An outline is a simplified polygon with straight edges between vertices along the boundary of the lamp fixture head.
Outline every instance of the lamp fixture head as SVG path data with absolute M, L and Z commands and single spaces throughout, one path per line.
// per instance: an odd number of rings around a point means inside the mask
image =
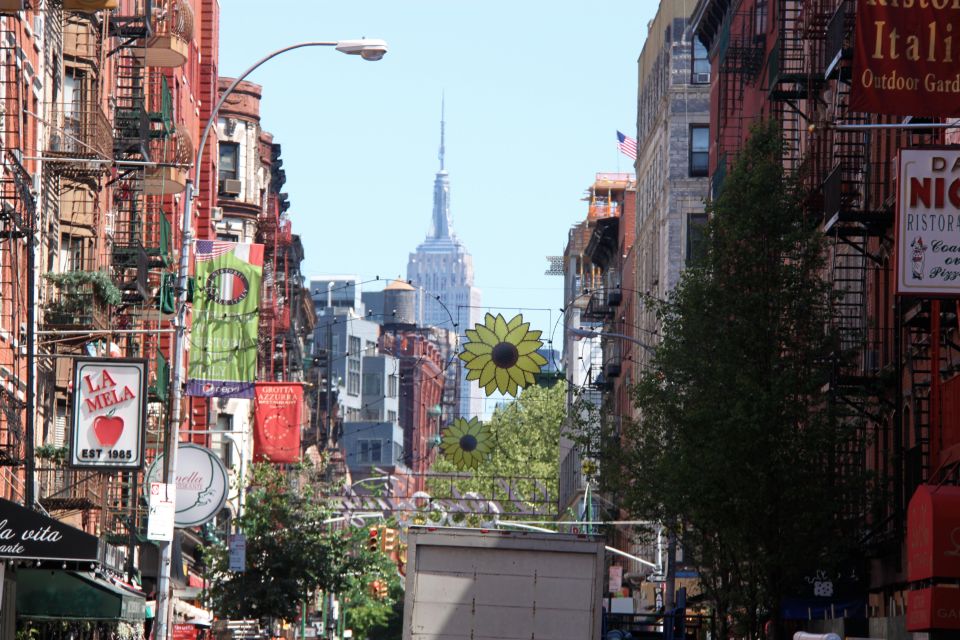
M 373 61 L 381 60 L 388 50 L 387 43 L 381 39 L 357 39 L 355 40 L 346 40 L 338 41 L 336 45 L 336 50 L 352 55 L 360 55 L 364 60 Z

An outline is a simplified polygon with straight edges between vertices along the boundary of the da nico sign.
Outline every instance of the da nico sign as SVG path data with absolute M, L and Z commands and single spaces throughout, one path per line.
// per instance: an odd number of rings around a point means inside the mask
M 226 502 L 229 483 L 227 471 L 219 457 L 209 449 L 193 444 L 181 443 L 178 448 L 176 479 L 176 490 L 174 523 L 177 528 L 199 526 L 213 519 L 220 511 Z M 150 467 L 147 473 L 146 485 L 160 482 L 164 463 L 164 456 L 160 455 Z
M 70 464 L 75 467 L 103 469 L 139 469 L 143 467 L 144 432 L 146 423 L 147 377 L 147 360 L 138 359 L 77 358 L 75 362 L 73 381 L 73 424 L 70 452 Z
M 898 178 L 897 261 L 897 292 L 902 295 L 951 296 L 960 295 L 960 150 L 945 148 L 904 149 L 900 152 Z

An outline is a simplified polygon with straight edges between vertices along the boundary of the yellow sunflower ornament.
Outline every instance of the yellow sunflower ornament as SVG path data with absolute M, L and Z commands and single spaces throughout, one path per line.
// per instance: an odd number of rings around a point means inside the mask
M 536 351 L 544 344 L 539 338 L 542 331 L 529 331 L 529 323 L 523 322 L 522 314 L 518 314 L 508 322 L 499 313 L 496 317 L 487 312 L 484 323 L 476 323 L 475 329 L 466 331 L 467 342 L 459 356 L 464 362 L 467 370 L 466 380 L 477 380 L 489 397 L 495 391 L 516 396 L 519 390 L 535 383 L 535 376 L 548 361 Z
M 468 421 L 463 418 L 458 418 L 443 431 L 440 446 L 443 454 L 459 468 L 470 468 L 477 469 L 493 448 L 491 444 L 492 433 L 488 425 L 481 424 L 475 416 Z

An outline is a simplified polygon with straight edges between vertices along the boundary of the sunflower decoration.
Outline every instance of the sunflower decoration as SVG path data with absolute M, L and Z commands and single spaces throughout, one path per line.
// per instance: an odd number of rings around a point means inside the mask
M 443 431 L 440 446 L 443 454 L 459 468 L 471 468 L 476 469 L 492 450 L 492 432 L 489 426 L 479 422 L 478 418 L 474 417 L 468 421 L 463 418 L 458 418 Z
M 529 323 L 523 322 L 522 314 L 518 314 L 508 322 L 499 314 L 495 317 L 487 312 L 484 322 L 475 324 L 475 329 L 466 331 L 467 341 L 459 357 L 464 361 L 467 371 L 466 380 L 477 380 L 489 397 L 495 391 L 516 396 L 519 390 L 535 383 L 535 376 L 548 361 L 536 351 L 544 344 L 539 338 L 542 331 L 529 331 Z

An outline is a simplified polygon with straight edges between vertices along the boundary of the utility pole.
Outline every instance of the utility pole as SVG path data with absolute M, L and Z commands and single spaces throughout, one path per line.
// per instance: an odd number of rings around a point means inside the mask
M 332 408 L 333 386 L 332 337 L 333 333 L 332 328 L 333 320 L 329 319 L 326 326 L 326 372 L 327 376 L 326 389 L 326 449 L 332 449 L 334 445 L 332 426 Z M 329 308 L 332 316 L 332 307 Z

